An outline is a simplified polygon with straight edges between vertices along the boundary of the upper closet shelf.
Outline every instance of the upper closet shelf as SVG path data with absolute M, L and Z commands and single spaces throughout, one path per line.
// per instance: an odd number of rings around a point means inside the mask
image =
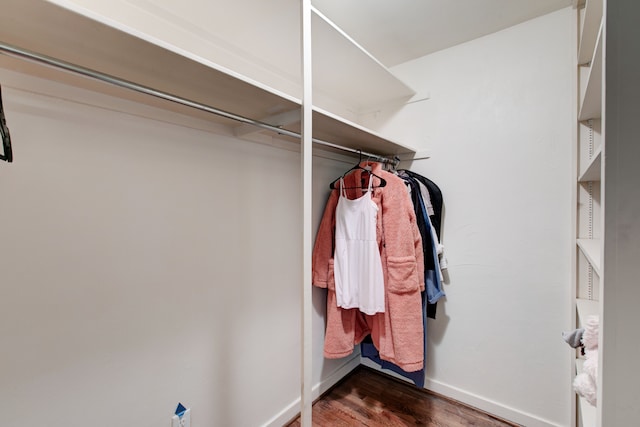
M 601 117 L 602 87 L 602 25 L 600 25 L 597 37 L 596 47 L 591 60 L 589 73 L 587 79 L 581 98 L 581 105 L 578 119 L 582 121 Z
M 300 109 L 300 99 L 171 44 L 67 1 L 58 0 L 65 8 L 42 0 L 5 0 L 0 17 L 0 40 L 4 43 L 74 64 L 182 98 L 255 120 L 269 122 L 270 118 Z M 238 126 L 235 121 L 200 112 L 102 83 L 64 73 L 25 61 L 0 55 L 0 66 L 115 96 L 222 123 L 231 126 Z M 317 122 L 314 126 L 314 138 L 318 138 L 326 130 L 321 127 L 327 122 L 331 123 L 330 134 L 356 135 L 351 145 L 367 151 L 386 155 L 416 151 L 410 147 L 395 143 L 364 128 L 316 109 Z M 292 123 L 270 123 L 285 128 Z
M 598 36 L 603 14 L 603 0 L 588 0 L 585 6 L 581 23 L 581 32 L 578 56 L 578 64 L 582 65 L 587 63 L 592 59 Z
M 416 153 L 415 149 L 399 142 L 393 140 L 365 127 L 318 108 L 314 106 L 313 111 L 313 137 L 325 141 L 331 142 L 338 145 L 356 150 L 358 149 L 372 153 L 377 153 L 385 155 L 395 155 L 403 153 Z
M 358 114 L 368 112 L 372 109 L 393 101 L 405 102 L 417 93 L 396 77 L 380 62 L 318 10 L 312 7 L 313 14 L 312 23 L 313 32 L 312 38 L 314 97 L 314 104 L 321 108 L 331 111 L 336 102 L 340 105 L 346 106 L 354 113 Z
M 601 164 L 602 152 L 600 147 L 597 151 L 591 160 L 586 166 L 583 170 L 578 179 L 578 182 L 584 182 L 601 181 Z

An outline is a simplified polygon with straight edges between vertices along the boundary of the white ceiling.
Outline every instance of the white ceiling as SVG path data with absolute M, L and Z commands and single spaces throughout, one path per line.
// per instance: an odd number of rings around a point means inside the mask
M 385 65 L 389 67 L 501 30 L 525 21 L 571 5 L 572 0 L 312 0 L 312 4 Z

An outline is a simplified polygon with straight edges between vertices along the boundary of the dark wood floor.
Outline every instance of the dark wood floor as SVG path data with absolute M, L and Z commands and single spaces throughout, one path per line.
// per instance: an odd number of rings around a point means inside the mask
M 483 426 L 492 427 L 517 426 L 460 403 L 416 387 L 361 365 L 315 403 L 313 407 L 313 426 L 324 427 L 338 427 L 365 426 L 369 427 L 396 426 L 436 426 L 440 427 Z M 291 427 L 300 427 L 299 418 L 287 425 Z

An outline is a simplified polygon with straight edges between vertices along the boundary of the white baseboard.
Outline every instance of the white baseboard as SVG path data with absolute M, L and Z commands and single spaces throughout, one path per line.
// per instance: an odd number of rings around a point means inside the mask
M 504 419 L 528 427 L 564 427 L 559 424 L 539 417 L 535 415 L 522 411 L 460 389 L 434 380 L 426 380 L 425 384 L 425 388 L 436 393 L 443 395 Z
M 348 361 L 319 383 L 312 387 L 312 400 L 317 399 L 321 394 L 325 392 L 355 368 L 360 365 L 360 357 L 356 356 Z M 300 405 L 301 399 L 298 398 L 290 404 L 279 413 L 263 425 L 263 427 L 280 427 L 294 418 L 300 413 Z
M 514 408 L 499 403 L 486 398 L 441 382 L 427 379 L 425 382 L 425 389 L 429 390 L 473 407 L 506 420 L 528 427 L 564 427 L 561 425 Z M 362 364 L 369 367 L 373 368 L 397 378 L 408 382 L 407 379 L 391 371 L 381 369 L 379 365 L 367 358 L 362 358 Z

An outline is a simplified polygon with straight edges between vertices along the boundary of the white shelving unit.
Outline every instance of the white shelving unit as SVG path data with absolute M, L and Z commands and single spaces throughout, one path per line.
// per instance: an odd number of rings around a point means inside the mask
M 603 228 L 604 214 L 602 207 L 604 188 L 602 171 L 604 167 L 605 145 L 602 129 L 604 89 L 603 78 L 604 37 L 605 27 L 603 19 L 604 0 L 586 0 L 577 3 L 579 22 L 576 69 L 579 98 L 576 107 L 577 115 L 576 168 L 575 173 L 576 217 L 575 238 L 576 242 L 575 271 L 575 323 L 577 327 L 583 326 L 589 316 L 600 316 L 602 295 L 604 288 L 603 274 L 604 232 Z M 598 409 L 591 405 L 585 399 L 576 396 L 576 426 L 583 427 L 602 426 Z M 575 353 L 577 374 L 581 372 L 584 359 Z M 597 383 L 602 384 L 599 377 Z
M 281 113 L 298 111 L 301 106 L 301 82 L 295 80 L 282 85 L 266 73 L 251 75 L 242 72 L 261 67 L 238 67 L 240 72 L 228 67 L 237 65 L 221 54 L 221 61 L 186 50 L 167 32 L 157 34 L 137 21 L 125 21 L 130 1 L 103 11 L 100 2 L 55 0 L 56 4 L 41 0 L 8 0 L 3 3 L 3 12 L 0 16 L 0 40 L 5 43 L 200 103 L 296 132 L 300 130 L 300 120 L 269 123 L 271 117 L 282 117 Z M 410 97 L 415 93 L 396 78 L 384 67 L 323 17 L 315 12 L 312 27 L 319 42 L 314 45 L 314 87 L 314 92 L 320 93 L 319 103 L 314 103 L 314 137 L 347 147 L 386 155 L 416 152 L 408 145 L 393 141 L 354 122 L 344 112 L 369 107 L 375 103 Z M 112 86 L 3 56 L 0 60 L 1 67 L 55 80 L 122 98 L 218 122 L 232 128 L 238 126 L 236 122 Z M 300 59 L 300 50 L 296 42 L 299 32 L 299 23 L 283 13 L 274 16 L 294 32 L 293 57 Z M 328 68 L 325 64 L 330 53 L 350 62 L 333 61 Z M 337 76 L 341 76 L 343 88 L 334 89 Z M 345 105 L 346 99 L 359 100 L 357 105 Z M 288 30 L 277 32 L 286 40 Z M 275 43 L 276 52 L 284 46 Z M 354 75 L 368 77 L 353 80 Z M 148 2 L 140 1 L 138 6 L 145 6 Z M 96 8 L 82 7 L 86 4 Z M 332 73 L 325 72 L 331 67 Z

